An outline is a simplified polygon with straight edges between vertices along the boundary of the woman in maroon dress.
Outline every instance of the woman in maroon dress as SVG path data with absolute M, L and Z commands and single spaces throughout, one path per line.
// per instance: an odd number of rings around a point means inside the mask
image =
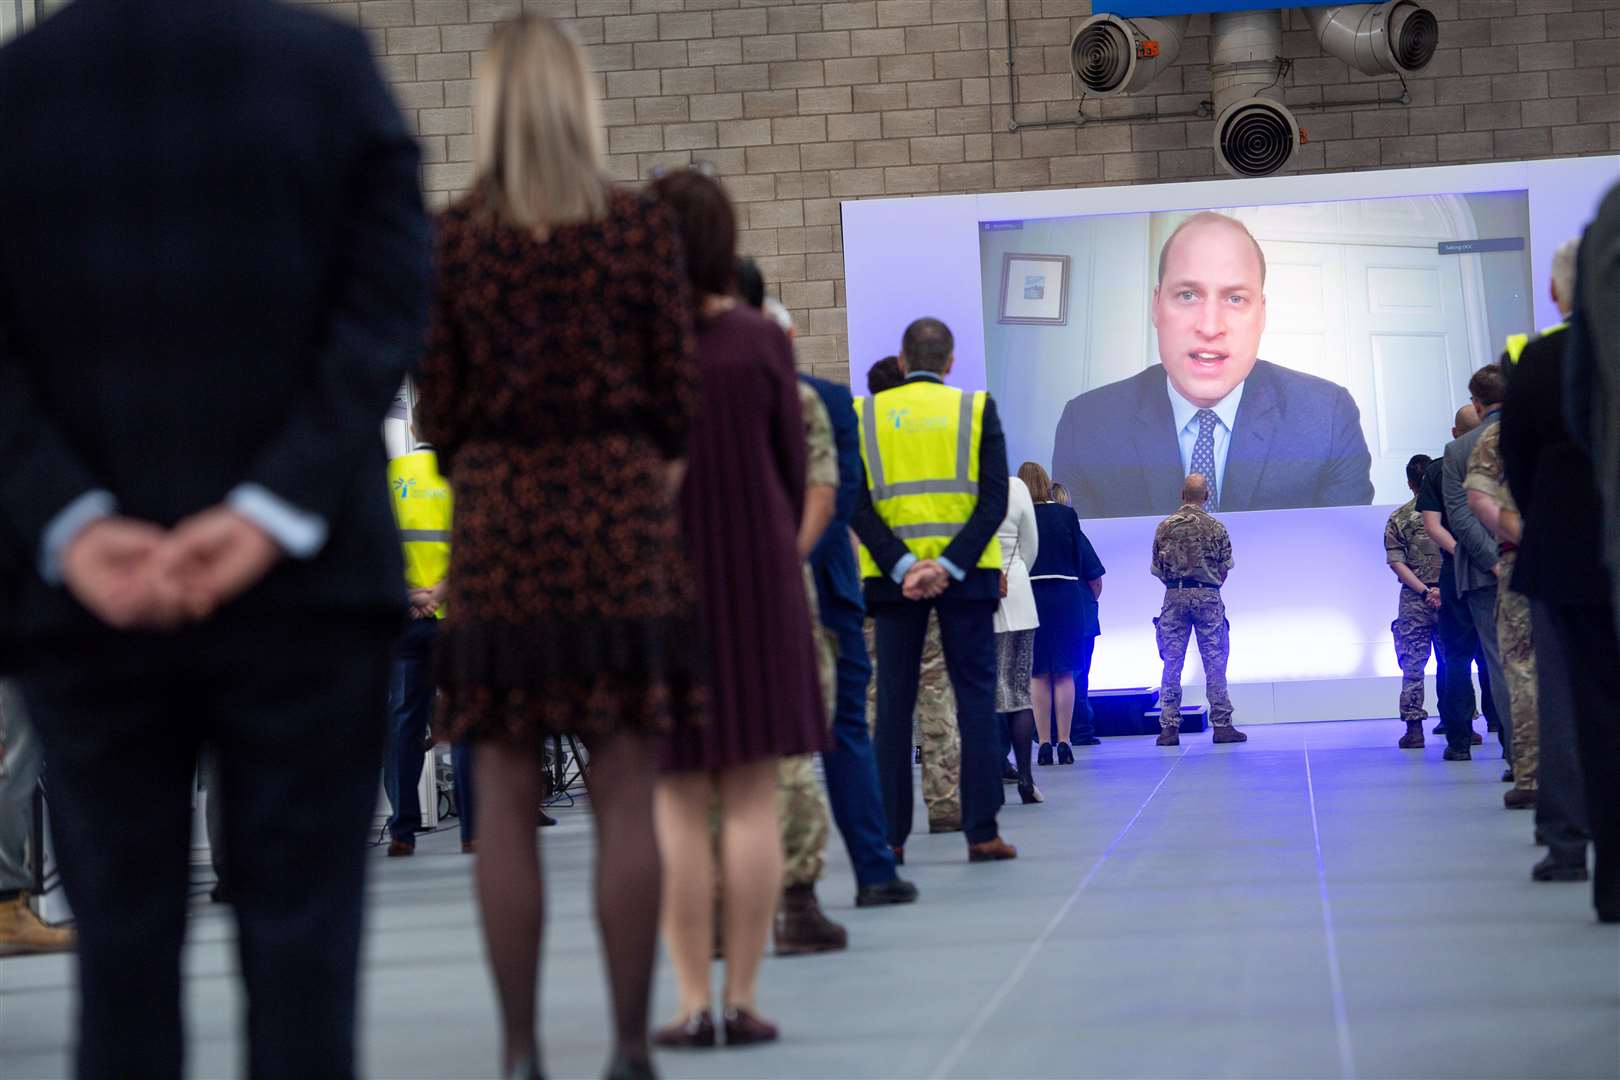
M 693 648 L 696 615 L 683 562 L 674 497 L 696 398 L 691 309 L 673 217 L 666 207 L 610 187 L 600 166 L 600 127 L 586 59 L 570 38 L 546 18 L 524 17 L 497 28 L 481 68 L 476 104 L 480 174 L 475 189 L 437 222 L 434 255 L 437 289 L 421 386 L 421 418 L 454 490 L 453 559 L 437 664 L 440 730 L 475 747 L 479 832 L 476 875 L 488 952 L 502 1009 L 504 1070 L 515 1076 L 539 1075 L 535 1006 L 542 914 L 535 814 L 543 796 L 541 742 L 550 734 L 580 733 L 590 750 L 588 778 L 598 840 L 596 895 L 613 1001 L 617 1047 L 610 1077 L 650 1076 L 647 1023 L 661 875 L 651 812 L 658 738 L 702 703 Z M 655 497 L 627 505 L 619 496 L 625 489 L 652 490 Z
M 663 1046 L 714 1046 L 710 977 L 715 880 L 710 813 L 718 796 L 726 978 L 721 1004 L 727 1044 L 768 1041 L 778 1033 L 754 1011 L 757 975 L 781 886 L 782 858 L 777 816 L 778 758 L 822 750 L 826 735 L 797 539 L 805 487 L 806 447 L 791 345 L 778 326 L 730 296 L 735 263 L 735 222 L 729 202 L 717 182 L 686 170 L 657 180 L 654 192 L 675 210 L 700 311 L 698 347 L 703 397 L 692 431 L 690 467 L 681 496 L 682 527 L 691 559 L 707 663 L 707 707 L 701 725 L 679 723 L 669 739 L 656 801 L 659 843 L 665 863 L 664 930 L 679 984 L 679 1020 L 654 1036 Z

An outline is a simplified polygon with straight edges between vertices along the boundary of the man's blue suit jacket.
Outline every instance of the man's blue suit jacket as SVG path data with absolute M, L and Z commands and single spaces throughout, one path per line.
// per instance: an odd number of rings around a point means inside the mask
M 1360 425 L 1358 408 L 1347 390 L 1330 381 L 1259 360 L 1249 374 L 1235 419 L 1217 505 L 1222 512 L 1370 504 L 1374 494 L 1370 456 Z M 1156 365 L 1136 375 L 1085 393 L 1068 402 L 1057 427 L 1052 460 L 1052 477 L 1068 486 L 1075 510 L 1082 519 L 1167 514 L 1179 507 L 1184 471 L 1163 367 Z
M 834 516 L 810 558 L 823 620 L 829 626 L 852 619 L 857 626 L 864 615 L 864 602 L 858 565 L 850 542 L 849 529 L 857 506 L 864 468 L 859 449 L 858 421 L 852 405 L 852 395 L 847 387 L 811 376 L 799 376 L 819 395 L 829 415 L 838 453 L 840 479 Z

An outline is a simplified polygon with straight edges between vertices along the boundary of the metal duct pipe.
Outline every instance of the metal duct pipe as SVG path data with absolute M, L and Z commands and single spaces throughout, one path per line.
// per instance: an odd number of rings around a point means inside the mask
M 1217 159 L 1231 174 L 1242 176 L 1267 176 L 1284 167 L 1293 157 L 1301 138 L 1298 122 L 1285 104 L 1282 84 L 1282 10 L 1213 14 L 1211 29 L 1211 90 L 1215 114 L 1214 145 Z
M 1071 67 L 1088 92 L 1099 97 L 1126 94 L 1142 89 L 1176 62 L 1191 16 L 1177 15 L 1154 18 L 1125 18 L 1110 14 L 1090 16 L 1071 39 Z
M 1424 68 L 1432 59 L 1439 41 L 1438 23 L 1434 14 L 1411 0 L 1389 0 L 1383 3 L 1348 4 L 1300 9 L 1325 51 L 1365 75 L 1404 74 Z

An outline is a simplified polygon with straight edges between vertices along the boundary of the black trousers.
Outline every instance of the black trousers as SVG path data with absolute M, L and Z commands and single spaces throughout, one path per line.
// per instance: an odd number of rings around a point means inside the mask
M 1437 668 L 1437 695 L 1439 712 L 1449 748 L 1471 751 L 1471 728 L 1475 702 L 1471 671 L 1480 644 L 1467 603 L 1457 591 L 1451 562 L 1447 560 L 1443 565 L 1440 577 L 1441 606 L 1437 625 L 1438 637 L 1445 663 Z M 1488 677 L 1482 677 L 1481 682 L 1488 696 Z M 1482 662 L 1481 673 L 1487 670 Z
M 219 788 L 209 799 L 223 798 L 225 859 L 237 921 L 239 961 L 247 992 L 248 1074 L 261 1078 L 353 1075 L 356 983 L 367 836 L 377 797 L 393 619 L 321 624 L 286 618 L 254 623 L 216 623 L 168 636 L 108 635 L 50 647 L 21 681 L 48 758 L 50 817 L 67 895 L 78 920 L 79 1024 L 76 1071 L 81 1078 L 175 1077 L 183 1074 L 180 959 L 187 912 L 193 776 L 200 747 L 217 753 Z
M 912 719 L 916 702 L 920 664 L 930 609 L 937 609 L 946 666 L 955 692 L 961 744 L 960 783 L 963 830 L 969 843 L 982 843 L 998 836 L 996 816 L 1003 803 L 1000 727 L 994 701 L 996 670 L 993 619 L 998 599 L 955 599 L 947 595 L 932 601 L 903 601 L 872 604 L 878 676 L 875 746 L 890 846 L 902 847 L 911 831 L 913 816 L 912 763 Z
M 1553 605 L 1548 608 L 1570 673 L 1579 754 L 1585 786 L 1587 814 L 1594 850 L 1593 888 L 1594 906 L 1620 915 L 1620 643 L 1616 639 L 1614 611 L 1608 605 L 1584 607 Z
M 1585 867 L 1590 837 L 1578 742 L 1573 673 L 1566 654 L 1555 610 L 1543 601 L 1531 599 L 1532 627 L 1535 653 L 1540 739 L 1535 815 L 1537 831 L 1545 838 L 1551 857 L 1560 863 Z

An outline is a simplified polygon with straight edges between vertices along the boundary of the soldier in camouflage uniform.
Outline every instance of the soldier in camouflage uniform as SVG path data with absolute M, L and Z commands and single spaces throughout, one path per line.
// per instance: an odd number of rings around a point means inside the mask
M 1499 550 L 1496 614 L 1498 641 L 1509 691 L 1512 725 L 1511 753 L 1514 788 L 1503 795 L 1505 805 L 1512 810 L 1534 808 L 1539 760 L 1539 726 L 1535 658 L 1532 643 L 1529 599 L 1511 588 L 1520 524 L 1518 509 L 1507 486 L 1500 448 L 1500 424 L 1487 429 L 1470 454 L 1463 484 L 1475 515 L 1490 528 L 1494 517 Z
M 1428 715 L 1424 705 L 1424 678 L 1431 652 L 1439 655 L 1438 626 L 1441 593 L 1438 586 L 1442 556 L 1438 546 L 1423 527 L 1422 516 L 1415 508 L 1416 494 L 1431 458 L 1417 454 L 1407 464 L 1407 478 L 1415 497 L 1390 514 L 1384 533 L 1384 545 L 1388 564 L 1401 582 L 1397 616 L 1392 625 L 1396 653 L 1403 673 L 1398 708 L 1407 728 L 1397 744 L 1402 749 L 1424 748 L 1424 723 Z
M 920 747 L 923 795 L 931 834 L 961 830 L 960 787 L 960 734 L 957 726 L 954 694 L 946 668 L 940 636 L 937 612 L 931 612 L 920 665 L 919 685 L 914 720 L 914 744 Z M 867 705 L 870 725 L 876 730 L 876 680 L 875 676 L 867 685 Z M 874 622 L 867 618 L 864 628 L 868 655 L 875 659 Z
M 1206 674 L 1206 689 L 1215 743 L 1245 742 L 1248 736 L 1234 727 L 1225 674 L 1229 650 L 1229 629 L 1220 590 L 1234 563 L 1228 533 L 1205 509 L 1210 490 L 1202 474 L 1189 474 L 1181 492 L 1183 506 L 1160 523 L 1155 532 L 1151 570 L 1167 587 L 1161 615 L 1155 620 L 1158 647 L 1164 666 L 1160 700 L 1161 732 L 1156 745 L 1179 746 L 1181 679 L 1189 636 L 1195 631 Z
M 813 887 L 823 873 L 830 830 L 830 814 L 825 791 L 814 770 L 814 754 L 780 758 L 778 808 L 784 854 L 784 889 L 774 928 L 775 949 L 779 956 L 831 951 L 847 947 L 847 934 L 843 928 L 825 917 L 816 899 Z M 798 384 L 808 443 L 806 490 L 823 487 L 836 491 L 839 477 L 836 449 L 828 413 L 815 390 L 800 380 Z M 816 587 L 807 563 L 804 577 L 823 700 L 830 727 L 836 700 L 836 638 L 821 625 Z

